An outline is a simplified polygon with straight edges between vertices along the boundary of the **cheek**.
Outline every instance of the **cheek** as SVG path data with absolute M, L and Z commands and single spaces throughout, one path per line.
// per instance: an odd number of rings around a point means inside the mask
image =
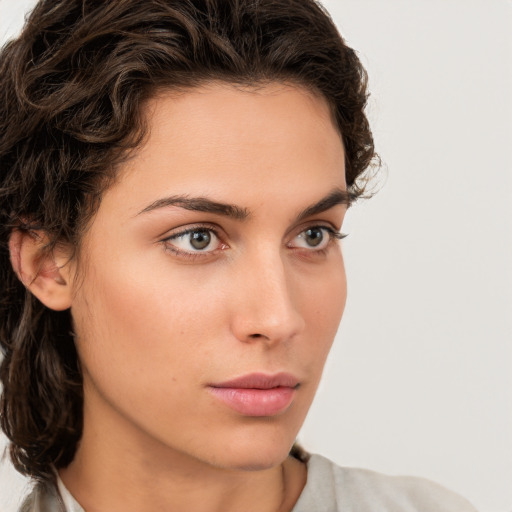
M 186 369 L 193 372 L 209 354 L 209 348 L 205 343 L 205 329 L 220 329 L 221 317 L 217 302 L 211 299 L 212 295 L 188 282 L 181 282 L 176 278 L 170 279 L 165 276 L 155 277 L 154 272 L 123 272 L 119 270 L 124 267 L 120 265 L 116 268 L 101 268 L 89 273 L 72 311 L 76 326 L 80 356 L 88 372 L 98 383 L 103 382 L 115 392 L 119 385 L 139 379 L 141 392 L 155 383 L 165 386 L 169 381 L 181 383 Z
M 311 325 L 331 333 L 335 334 L 344 311 L 347 294 L 347 287 L 346 276 L 343 261 L 340 253 L 338 258 L 336 258 L 328 268 L 324 270 L 317 280 L 309 280 L 307 289 L 306 287 L 301 291 L 302 301 L 302 308 L 308 318 Z
M 304 357 L 314 368 L 314 372 L 320 377 L 326 359 L 330 350 L 345 308 L 347 293 L 347 284 L 343 261 L 341 257 L 323 275 L 322 279 L 317 279 L 315 286 L 309 280 L 309 286 L 301 291 L 301 306 L 306 322 L 308 332 L 305 338 L 305 345 L 308 355 Z
M 220 330 L 218 314 L 215 301 L 199 303 L 199 293 L 188 293 L 161 283 L 157 285 L 147 277 L 150 273 L 141 273 L 126 280 L 126 275 L 95 272 L 94 286 L 85 287 L 76 311 L 77 345 L 84 372 L 85 396 L 90 418 L 94 421 L 105 411 L 104 404 L 108 404 L 108 411 L 116 410 L 133 425 L 170 445 L 191 433 L 200 430 L 208 407 L 200 387 L 208 378 L 209 367 L 215 358 L 214 346 L 220 340 L 208 338 L 207 334 Z M 186 286 L 175 282 L 175 286 Z

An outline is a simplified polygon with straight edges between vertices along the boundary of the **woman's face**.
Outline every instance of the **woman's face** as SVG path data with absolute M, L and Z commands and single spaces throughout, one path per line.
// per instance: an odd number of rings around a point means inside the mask
M 146 112 L 150 133 L 142 148 L 121 169 L 118 181 L 107 190 L 84 240 L 72 306 L 79 354 L 84 375 L 85 413 L 84 433 L 99 432 L 121 449 L 177 455 L 225 468 L 266 468 L 280 463 L 287 455 L 312 401 L 344 307 L 346 283 L 342 256 L 336 233 L 340 230 L 346 207 L 343 146 L 325 101 L 299 88 L 277 84 L 246 90 L 223 84 L 214 84 L 182 93 L 162 93 L 148 103 Z

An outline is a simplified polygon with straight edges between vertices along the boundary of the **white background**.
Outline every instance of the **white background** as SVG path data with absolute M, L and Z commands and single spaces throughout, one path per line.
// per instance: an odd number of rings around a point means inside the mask
M 512 29 L 512 2 L 508 0 L 328 0 L 324 1 L 349 44 L 357 49 L 369 72 L 372 97 L 369 107 L 377 147 L 385 164 L 378 195 L 355 206 L 350 213 L 344 250 L 349 278 L 349 297 L 346 312 L 316 401 L 300 436 L 307 449 L 326 455 L 343 465 L 362 466 L 393 474 L 414 474 L 434 479 L 468 497 L 481 512 L 512 512 Z M 0 466 L 0 512 L 14 512 L 24 481 L 5 463 Z M 24 11 L 34 1 L 0 0 L 0 38 L 18 31 Z

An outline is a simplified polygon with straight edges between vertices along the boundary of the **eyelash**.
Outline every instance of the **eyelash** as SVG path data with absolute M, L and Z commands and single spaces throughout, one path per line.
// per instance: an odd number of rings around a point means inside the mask
M 173 234 L 162 240 L 165 249 L 182 258 L 193 260 L 204 258 L 223 250 L 228 247 L 222 240 L 216 229 L 209 225 L 198 225 Z M 204 232 L 213 233 L 219 244 L 224 246 L 223 248 L 204 251 L 185 251 L 176 247 L 176 246 L 169 242 L 196 232 Z M 332 243 L 346 238 L 348 235 L 337 231 L 330 226 L 322 225 L 312 225 L 305 228 L 294 236 L 294 239 L 309 230 L 321 230 L 327 232 L 329 239 L 325 247 L 315 250 L 314 248 L 308 249 L 286 245 L 290 249 L 302 250 L 311 255 L 322 255 L 326 254 Z

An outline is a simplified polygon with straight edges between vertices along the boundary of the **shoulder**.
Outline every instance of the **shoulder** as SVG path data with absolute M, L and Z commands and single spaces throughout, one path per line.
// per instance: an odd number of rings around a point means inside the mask
M 332 512 L 339 510 L 347 512 L 477 512 L 472 505 L 463 498 L 435 483 L 422 478 L 384 475 L 370 470 L 341 467 L 321 456 L 312 455 L 308 463 L 308 478 L 306 486 L 293 511 L 294 512 L 305 512 L 309 510 Z

